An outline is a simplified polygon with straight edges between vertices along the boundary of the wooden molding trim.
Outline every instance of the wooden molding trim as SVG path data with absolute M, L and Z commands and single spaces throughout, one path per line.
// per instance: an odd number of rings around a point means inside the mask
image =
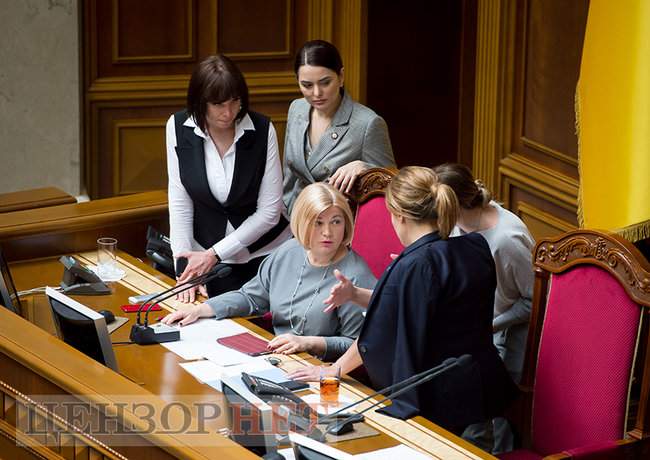
M 577 159 L 559 151 L 553 149 L 547 146 L 532 140 L 522 135 L 521 140 L 524 145 L 530 148 L 538 151 L 542 153 L 562 161 L 565 163 L 578 168 L 578 161 Z
M 47 187 L 0 194 L 0 213 L 12 212 L 22 210 L 67 204 L 71 204 L 76 203 L 76 198 L 55 187 Z
M 134 220 L 154 214 L 165 214 L 167 210 L 167 195 L 165 191 L 153 191 L 121 197 L 110 198 L 80 203 L 49 207 L 41 209 L 21 211 L 5 214 L 0 225 L 0 241 L 37 234 L 50 233 L 59 233 L 72 230 L 79 230 L 90 227 L 94 228 L 101 225 L 108 226 L 115 223 L 117 219 L 125 221 Z
M 474 128 L 473 169 L 475 177 L 481 178 L 489 189 L 497 191 L 497 167 L 499 158 L 505 155 L 510 148 L 506 147 L 509 137 L 511 114 L 507 108 L 512 106 L 512 97 L 506 90 L 508 80 L 512 80 L 513 69 L 512 48 L 511 39 L 514 35 L 514 10 L 510 2 L 503 0 L 478 0 L 477 25 L 476 74 Z
M 186 75 L 163 77 L 158 76 L 148 77 L 120 77 L 102 78 L 94 80 L 89 88 L 87 97 L 89 101 L 125 99 L 142 99 L 166 97 L 179 97 L 185 99 L 190 76 Z M 295 75 L 291 70 L 286 72 L 248 72 L 245 76 L 251 96 L 269 94 L 298 95 L 299 91 Z
M 521 218 L 520 213 L 530 216 L 554 228 L 558 229 L 558 233 L 568 232 L 576 229 L 576 226 L 542 210 L 525 202 L 519 201 L 516 206 L 515 209 Z
M 320 39 L 331 42 L 333 35 L 333 0 L 310 0 L 308 4 L 308 14 L 307 35 L 309 40 Z
M 127 460 L 127 458 L 92 436 L 82 431 L 29 397 L 6 383 L 0 380 L 0 397 L 9 398 L 13 400 L 16 407 L 23 406 L 25 411 L 29 411 L 33 414 L 44 418 L 57 427 L 59 433 L 65 433 L 71 437 L 75 438 L 75 448 L 81 447 L 76 443 L 81 442 L 86 447 L 95 451 L 95 453 L 104 457 L 120 460 Z M 59 456 L 22 431 L 17 427 L 4 420 L 0 420 L 0 430 L 15 440 L 22 448 L 26 448 L 36 455 L 43 458 L 60 458 Z M 55 447 L 60 451 L 62 446 L 60 444 Z
M 353 99 L 363 102 L 365 98 L 365 89 L 367 36 L 365 0 L 341 0 L 336 3 L 335 21 L 336 19 L 340 33 L 337 43 L 344 65 L 345 73 L 345 87 Z
M 501 160 L 501 164 L 499 168 L 499 174 L 503 176 L 502 185 L 509 179 L 515 180 L 524 188 L 534 193 L 542 193 L 554 199 L 555 202 L 569 210 L 573 211 L 577 210 L 578 190 L 579 185 L 577 180 L 561 174 L 556 171 L 532 161 L 516 153 L 511 153 L 508 157 Z M 505 196 L 503 201 L 508 202 Z

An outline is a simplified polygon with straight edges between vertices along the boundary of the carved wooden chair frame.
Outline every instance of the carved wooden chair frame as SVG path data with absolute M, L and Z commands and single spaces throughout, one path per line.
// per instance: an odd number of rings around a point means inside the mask
M 644 310 L 644 317 L 650 313 L 650 264 L 632 243 L 615 234 L 592 230 L 579 229 L 553 238 L 545 238 L 538 242 L 533 252 L 535 276 L 534 294 L 522 384 L 526 397 L 526 412 L 522 428 L 526 437 L 530 432 L 532 390 L 535 377 L 537 357 L 547 301 L 550 274 L 561 273 L 577 265 L 588 264 L 597 266 L 607 271 L 619 281 L 631 299 Z M 641 376 L 640 398 L 633 429 L 627 432 L 628 438 L 639 439 L 650 436 L 650 412 L 648 408 L 650 393 L 650 334 L 640 338 L 638 344 L 636 370 L 635 374 Z
M 353 212 L 355 216 L 359 205 L 363 204 L 371 198 L 378 195 L 384 195 L 386 187 L 397 173 L 397 169 L 393 168 L 384 168 L 379 167 L 366 170 L 358 177 L 352 190 L 347 196 Z

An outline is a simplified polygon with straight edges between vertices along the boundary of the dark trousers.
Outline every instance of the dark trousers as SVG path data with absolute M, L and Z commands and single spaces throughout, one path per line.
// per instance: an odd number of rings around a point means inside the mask
M 209 297 L 213 297 L 223 293 L 235 290 L 239 290 L 242 286 L 256 275 L 258 270 L 259 266 L 266 256 L 262 256 L 251 260 L 249 262 L 242 264 L 226 264 L 232 268 L 232 272 L 227 276 L 223 278 L 217 278 L 207 283 L 207 290 Z

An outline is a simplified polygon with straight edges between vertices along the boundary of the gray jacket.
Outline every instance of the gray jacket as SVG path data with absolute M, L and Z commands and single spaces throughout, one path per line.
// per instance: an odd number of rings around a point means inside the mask
M 310 120 L 310 105 L 304 98 L 293 101 L 289 109 L 286 129 L 283 166 L 284 179 L 283 196 L 287 209 L 291 212 L 294 200 L 305 186 L 311 183 L 326 180 L 340 167 L 354 160 L 361 160 L 370 167 L 394 167 L 395 163 L 386 122 L 372 110 L 352 100 L 345 92 L 342 101 L 330 125 L 309 157 L 305 159 L 305 138 Z

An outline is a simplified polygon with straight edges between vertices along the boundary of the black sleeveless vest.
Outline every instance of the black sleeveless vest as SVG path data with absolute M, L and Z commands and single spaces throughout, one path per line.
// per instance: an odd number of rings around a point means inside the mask
M 204 139 L 194 134 L 194 128 L 182 125 L 188 117 L 186 110 L 174 114 L 177 142 L 176 151 L 179 162 L 179 172 L 181 181 L 193 202 L 194 208 L 193 230 L 195 240 L 205 248 L 211 247 L 225 236 L 227 222 L 230 221 L 234 228 L 238 228 L 246 219 L 256 211 L 260 186 L 265 172 L 267 154 L 269 119 L 261 114 L 248 112 L 256 131 L 247 130 L 236 143 L 235 164 L 231 188 L 225 203 L 220 203 L 211 192 L 208 184 L 203 143 Z M 273 241 L 284 229 L 289 222 L 281 215 L 279 223 L 246 248 L 251 254 Z

